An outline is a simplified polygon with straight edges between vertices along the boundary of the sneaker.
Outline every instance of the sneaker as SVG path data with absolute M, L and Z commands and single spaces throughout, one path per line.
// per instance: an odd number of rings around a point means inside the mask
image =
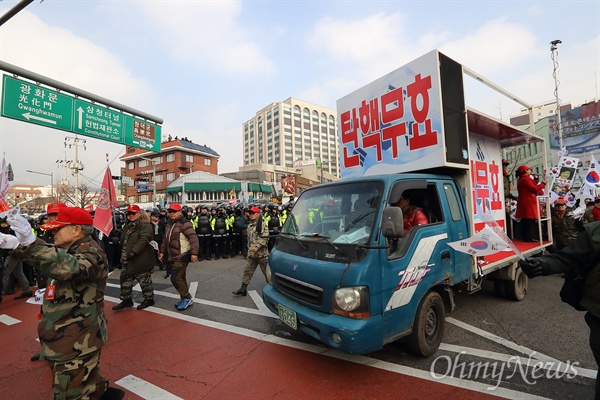
M 193 305 L 193 298 L 187 298 L 183 299 L 178 303 L 177 308 L 180 311 L 184 310 L 190 306 L 192 303 Z
M 133 307 L 134 304 L 133 303 L 132 299 L 128 299 L 124 300 L 120 303 L 112 307 L 112 310 L 117 311 L 124 310 L 122 309 Z
M 145 299 L 142 303 L 137 306 L 137 307 L 138 310 L 142 310 L 150 306 L 153 306 L 155 303 L 153 299 Z

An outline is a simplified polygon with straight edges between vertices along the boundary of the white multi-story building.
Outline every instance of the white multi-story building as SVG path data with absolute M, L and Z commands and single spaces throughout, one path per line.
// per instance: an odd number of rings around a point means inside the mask
M 281 175 L 298 173 L 296 164 L 300 161 L 321 159 L 321 169 L 318 179 L 328 180 L 337 179 L 340 175 L 336 112 L 331 109 L 293 98 L 270 104 L 257 112 L 253 118 L 243 123 L 242 130 L 244 149 L 244 166 L 239 170 L 265 169 L 265 166 L 272 166 L 273 182 L 278 182 Z

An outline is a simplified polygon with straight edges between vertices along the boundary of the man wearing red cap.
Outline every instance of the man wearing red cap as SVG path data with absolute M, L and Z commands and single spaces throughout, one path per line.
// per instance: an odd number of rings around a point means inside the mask
M 14 248 L 14 254 L 24 259 L 49 279 L 43 302 L 41 319 L 37 329 L 42 347 L 40 359 L 47 360 L 53 372 L 52 394 L 54 399 L 78 398 L 103 399 L 123 399 L 123 390 L 108 387 L 108 383 L 100 374 L 99 366 L 101 349 L 107 341 L 106 320 L 104 313 L 104 294 L 108 272 L 106 256 L 100 247 L 91 237 L 93 232 L 92 217 L 84 209 L 76 207 L 61 207 L 55 220 L 42 226 L 44 230 L 53 231 L 54 245 L 47 243 L 33 235 L 26 219 L 19 215 L 8 220 L 15 233 L 17 244 L 7 235 L 0 235 L 0 248 Z
M 538 191 L 545 189 L 546 181 L 536 184 L 530 176 L 532 167 L 523 165 L 518 168 L 519 177 L 517 184 L 518 195 L 516 213 L 516 218 L 521 219 L 522 235 L 522 240 L 528 242 L 535 242 L 539 241 L 536 225 L 536 221 L 539 217 L 539 208 L 537 204 Z
M 168 206 L 167 213 L 170 221 L 165 230 L 165 236 L 161 245 L 159 256 L 159 260 L 162 262 L 166 255 L 166 259 L 171 265 L 171 281 L 175 288 L 180 293 L 180 301 L 175 305 L 178 310 L 182 311 L 189 307 L 193 302 L 193 298 L 189 291 L 189 287 L 186 280 L 186 272 L 189 261 L 195 262 L 198 259 L 199 247 L 198 237 L 191 222 L 186 219 L 182 212 L 182 208 L 180 204 L 173 203 Z
M 246 266 L 244 271 L 241 288 L 232 293 L 236 295 L 247 296 L 247 288 L 258 265 L 266 279 L 266 272 L 268 253 L 268 230 L 266 236 L 263 232 L 269 229 L 265 227 L 260 213 L 260 209 L 255 205 L 248 210 L 249 214 L 250 222 L 247 229 L 248 241 L 248 250 Z
M 133 307 L 132 293 L 134 278 L 138 281 L 140 285 L 144 300 L 136 309 L 141 310 L 154 305 L 153 297 L 154 293 L 152 284 L 151 273 L 155 263 L 155 258 L 154 251 L 150 243 L 154 238 L 153 229 L 148 214 L 142 211 L 139 206 L 134 204 L 129 206 L 126 213 L 128 221 L 122 232 L 120 241 L 122 244 L 121 261 L 122 267 L 120 277 L 120 284 L 121 290 L 120 299 L 123 301 L 111 309 L 118 311 L 126 308 Z
M 552 222 L 553 244 L 553 250 L 556 251 L 563 249 L 567 245 L 576 239 L 578 231 L 575 225 L 575 221 L 571 213 L 567 212 L 567 208 L 565 200 L 563 196 L 560 196 L 554 204 L 551 218 Z

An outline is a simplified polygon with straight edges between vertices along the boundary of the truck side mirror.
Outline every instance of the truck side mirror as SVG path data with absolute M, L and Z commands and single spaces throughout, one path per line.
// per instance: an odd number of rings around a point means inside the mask
M 402 236 L 404 231 L 403 218 L 402 210 L 399 207 L 394 206 L 388 207 L 383 209 L 382 232 L 385 237 L 389 240 L 398 239 Z

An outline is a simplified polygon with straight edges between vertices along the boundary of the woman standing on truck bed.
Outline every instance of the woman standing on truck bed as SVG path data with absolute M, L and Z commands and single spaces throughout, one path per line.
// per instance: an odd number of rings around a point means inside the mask
M 519 178 L 517 182 L 518 197 L 517 201 L 516 218 L 521 218 L 522 239 L 526 242 L 534 242 L 539 241 L 538 234 L 536 231 L 536 221 L 539 217 L 539 210 L 536 199 L 539 190 L 544 190 L 547 181 L 536 184 L 531 177 L 531 167 L 523 165 L 518 168 Z

